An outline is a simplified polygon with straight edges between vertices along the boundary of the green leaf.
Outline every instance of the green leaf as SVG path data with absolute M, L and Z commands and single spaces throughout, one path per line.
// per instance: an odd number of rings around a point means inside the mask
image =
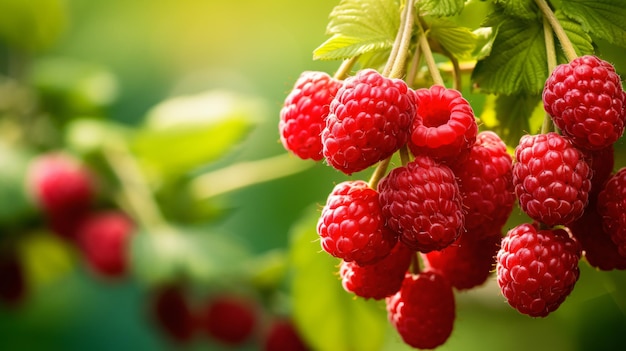
M 218 283 L 222 284 L 240 275 L 242 268 L 240 264 L 246 260 L 250 254 L 244 246 L 231 237 L 214 233 L 207 233 L 198 229 L 182 227 L 174 228 L 161 228 L 151 232 L 141 230 L 132 236 L 131 247 L 131 266 L 136 277 L 149 284 L 157 284 L 171 281 L 184 277 L 200 283 L 209 285 Z
M 502 95 L 498 96 L 492 95 L 488 95 L 480 119 L 487 129 L 495 131 L 509 147 L 514 148 L 519 143 L 519 139 L 525 134 L 534 134 L 539 132 L 545 115 L 540 95 L 533 96 L 523 95 Z
M 449 20 L 443 19 L 435 19 L 429 22 L 428 36 L 432 39 L 440 44 L 447 52 L 460 59 L 469 58 L 476 47 L 478 37 L 468 28 L 459 26 L 455 23 Z
M 157 105 L 149 113 L 143 126 L 137 133 L 132 143 L 132 148 L 141 163 L 153 177 L 164 178 L 180 176 L 216 160 L 224 155 L 247 136 L 259 114 L 265 108 L 258 101 L 222 91 L 210 91 L 195 95 L 172 98 Z
M 478 61 L 472 75 L 472 79 L 482 91 L 497 94 L 514 95 L 518 94 L 533 95 L 541 93 L 548 75 L 544 34 L 542 23 L 534 21 L 526 21 L 504 15 L 500 13 L 494 13 L 490 19 L 497 27 L 497 34 L 492 46 L 490 55 Z
M 38 211 L 32 198 L 27 192 L 27 186 L 25 181 L 28 171 L 29 164 L 35 154 L 35 151 L 28 149 L 11 145 L 0 139 L 0 168 L 0 227 L 4 227 L 4 230 L 0 230 L 0 238 L 8 232 L 9 224 L 14 225 L 18 225 L 30 215 Z
M 293 316 L 308 343 L 316 350 L 325 351 L 342 351 L 355 350 L 368 351 L 380 350 L 384 341 L 387 321 L 384 305 L 377 301 L 358 298 L 344 290 L 337 274 L 339 261 L 324 252 L 320 249 L 319 238 L 316 232 L 316 223 L 319 213 L 312 207 L 307 215 L 293 226 L 291 235 L 290 256 L 293 276 L 292 283 Z
M 30 52 L 39 52 L 52 47 L 67 27 L 68 19 L 68 6 L 67 1 L 59 0 L 31 0 L 27 1 L 19 0 L 0 0 L 0 41 L 5 41 L 9 46 Z
M 577 55 L 580 56 L 589 54 L 593 54 L 595 51 L 593 44 L 592 38 L 581 28 L 580 24 L 570 19 L 564 15 L 563 11 L 557 10 L 555 14 L 561 25 L 564 29 L 568 37 L 574 46 Z
M 131 130 L 127 127 L 110 120 L 98 118 L 83 117 L 71 120 L 65 129 L 65 139 L 66 145 L 74 151 L 82 155 L 88 155 L 99 151 L 103 148 L 105 144 L 115 138 L 119 138 L 123 140 L 129 139 L 131 135 Z
M 570 0 L 562 1 L 561 9 L 565 14 L 581 24 L 584 31 L 588 32 L 593 36 L 604 39 L 613 44 L 622 46 L 626 46 L 626 7 L 623 0 Z
M 423 15 L 438 17 L 442 17 L 453 16 L 459 14 L 463 9 L 465 4 L 465 0 L 424 0 L 416 2 L 416 5 L 421 16 L 425 16 Z
M 505 14 L 509 16 L 512 16 L 524 19 L 534 19 L 539 17 L 540 12 L 534 0 L 494 0 L 495 3 L 501 6 Z
M 343 0 L 333 10 L 330 15 L 330 19 L 326 32 L 332 36 L 326 41 L 314 50 L 313 56 L 314 60 L 323 60 L 344 59 L 374 51 L 392 48 L 399 27 L 400 17 L 400 6 L 398 0 L 377 1 L 373 0 Z

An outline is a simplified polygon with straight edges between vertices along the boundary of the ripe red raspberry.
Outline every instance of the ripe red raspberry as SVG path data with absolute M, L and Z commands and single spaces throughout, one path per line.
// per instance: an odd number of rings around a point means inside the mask
M 569 63 L 557 66 L 546 81 L 543 93 L 544 108 L 551 116 L 556 126 L 561 129 L 562 134 L 571 138 L 574 144 L 584 149 L 595 150 L 607 147 L 615 142 L 623 134 L 626 115 L 625 111 L 626 95 L 623 91 L 620 78 L 611 64 L 597 57 L 590 55 L 575 58 Z
M 424 88 L 416 90 L 416 97 L 417 111 L 411 127 L 410 139 L 408 145 L 414 155 L 427 155 L 439 161 L 451 164 L 458 159 L 462 159 L 467 155 L 475 140 L 478 128 L 473 111 L 469 103 L 464 99 L 459 91 L 438 85 L 433 85 L 428 89 Z
M 602 189 L 605 183 L 613 173 L 614 165 L 614 146 L 612 145 L 599 150 L 583 152 L 592 171 L 590 197 L 593 195 L 597 195 Z
M 28 187 L 37 202 L 47 214 L 64 213 L 81 210 L 91 206 L 95 191 L 95 186 L 93 176 L 88 169 L 71 156 L 60 152 L 52 152 L 41 155 L 33 160 L 28 171 Z
M 499 231 L 509 218 L 516 200 L 512 180 L 512 157 L 508 154 L 505 143 L 501 140 L 497 134 L 490 131 L 484 131 L 477 135 L 476 142 L 472 147 L 466 161 L 451 166 L 456 176 L 463 199 L 463 204 L 466 210 L 465 219 L 465 228 L 478 235 L 482 233 L 489 234 L 494 231 Z
M 326 125 L 322 133 L 323 153 L 328 163 L 335 168 L 347 174 L 351 174 L 365 169 L 390 156 L 407 142 L 409 135 L 408 129 L 415 113 L 415 101 L 414 92 L 401 79 L 390 79 L 383 76 L 373 69 L 366 69 L 358 72 L 356 76 L 347 78 L 331 103 L 329 116 L 326 121 Z
M 128 261 L 130 238 L 134 230 L 134 224 L 125 214 L 115 210 L 96 212 L 85 218 L 78 228 L 77 233 L 79 246 L 88 264 L 95 273 L 105 277 L 120 277 L 126 274 L 128 267 Z
M 379 194 L 364 181 L 357 180 L 355 181 L 345 181 L 335 186 L 328 198 L 317 224 L 317 231 L 321 239 L 321 246 L 328 253 L 345 261 L 354 261 L 361 265 L 367 265 L 378 261 L 387 256 L 397 241 L 397 235 L 386 227 L 379 201 Z
M 407 273 L 400 290 L 394 295 L 386 299 L 386 304 L 389 320 L 406 343 L 414 348 L 425 349 L 433 349 L 441 345 L 448 339 L 452 332 L 455 318 L 455 302 L 452 287 L 441 275 L 431 271 L 425 271 L 416 275 Z
M 626 270 L 626 257 L 619 254 L 617 245 L 612 241 L 610 236 L 602 227 L 602 217 L 598 212 L 594 202 L 590 202 L 582 217 L 571 223 L 568 226 L 572 234 L 579 242 L 583 251 L 583 254 L 588 264 L 593 267 L 603 271 L 616 270 Z
M 379 300 L 394 294 L 400 289 L 402 282 L 416 252 L 407 247 L 402 242 L 398 242 L 389 255 L 378 262 L 367 266 L 360 266 L 354 262 L 348 262 L 342 261 L 340 268 L 340 275 L 342 279 L 342 284 L 345 290 L 363 298 Z
M 464 221 L 461 194 L 454 174 L 450 168 L 425 156 L 417 156 L 414 160 L 403 166 L 395 168 L 381 180 L 378 186 L 383 215 L 387 220 L 387 226 L 400 235 L 400 240 L 411 249 L 425 253 L 435 250 L 440 250 L 448 246 L 460 236 Z
M 288 95 L 280 112 L 279 130 L 281 141 L 284 147 L 303 159 L 312 159 L 319 162 L 323 157 L 322 150 L 321 133 L 325 126 L 325 121 L 328 115 L 330 103 L 341 85 L 340 81 L 331 77 L 326 72 L 306 71 L 301 73 L 292 90 Z
M 272 321 L 267 331 L 263 341 L 263 351 L 308 351 L 310 349 L 301 336 L 299 332 L 291 319 L 284 317 L 278 318 Z
M 8 306 L 14 307 L 20 304 L 26 296 L 27 290 L 27 284 L 24 267 L 17 253 L 13 250 L 3 250 L 0 254 L 0 301 Z
M 256 304 L 251 299 L 242 296 L 228 295 L 218 295 L 210 298 L 200 317 L 200 327 L 205 331 L 215 340 L 223 344 L 231 346 L 238 346 L 243 344 L 251 338 L 255 331 L 259 322 L 259 318 Z
M 459 290 L 467 290 L 484 284 L 491 273 L 495 265 L 495 256 L 498 250 L 502 236 L 500 230 L 486 234 L 481 232 L 478 236 L 474 229 L 464 233 L 451 245 L 439 251 L 431 251 L 430 253 L 422 255 L 426 266 L 431 270 L 436 271 L 448 280 L 452 286 Z M 480 239 L 476 238 L 480 235 Z
M 625 166 L 607 180 L 603 188 L 598 195 L 597 206 L 598 211 L 602 217 L 602 222 L 604 230 L 608 233 L 612 241 L 617 245 L 619 253 L 626 258 L 626 168 Z
M 522 224 L 510 230 L 503 239 L 496 258 L 497 281 L 502 293 L 510 305 L 521 313 L 534 317 L 544 317 L 558 308 L 574 288 L 579 276 L 578 263 L 581 257 L 581 249 L 579 243 L 570 237 L 564 229 L 540 230 L 529 224 Z
M 522 137 L 515 151 L 516 160 L 513 166 L 513 181 L 521 209 L 533 219 L 551 226 L 570 223 L 581 216 L 588 202 L 588 196 L 591 186 L 591 171 L 581 152 L 577 149 L 565 138 L 553 132 L 545 134 L 533 135 L 526 135 Z
M 150 304 L 152 316 L 157 326 L 169 337 L 174 341 L 183 344 L 189 342 L 193 337 L 195 330 L 195 319 L 188 301 L 183 287 L 179 284 L 168 284 L 157 288 Z

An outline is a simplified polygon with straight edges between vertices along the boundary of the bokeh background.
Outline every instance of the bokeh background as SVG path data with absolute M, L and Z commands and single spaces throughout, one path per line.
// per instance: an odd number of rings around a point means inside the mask
M 312 61 L 312 51 L 326 39 L 325 28 L 329 13 L 338 1 L 244 0 L 239 1 L 179 0 L 92 1 L 88 0 L 0 0 L 0 73 L 27 81 L 32 69 L 52 60 L 62 60 L 92 67 L 100 75 L 88 84 L 95 99 L 106 107 L 105 117 L 128 126 L 138 125 L 154 106 L 170 97 L 213 90 L 226 91 L 246 101 L 254 100 L 254 127 L 242 142 L 204 170 L 208 172 L 241 162 L 268 158 L 285 153 L 279 140 L 277 128 L 279 108 L 301 71 L 320 70 L 332 73 L 340 63 Z M 113 284 L 94 278 L 61 247 L 37 240 L 36 259 L 51 256 L 50 273 L 36 285 L 19 309 L 0 308 L 0 350 L 170 350 L 178 347 L 160 333 L 146 316 L 147 287 L 143 281 L 130 278 Z M 545 319 L 534 319 L 520 315 L 504 302 L 493 281 L 474 291 L 458 294 L 457 319 L 453 336 L 441 350 L 618 350 L 626 330 L 626 275 L 622 272 L 597 272 L 581 262 L 581 280 L 563 307 Z M 242 245 L 250 256 L 289 250 L 291 228 L 304 214 L 317 211 L 334 184 L 347 178 L 321 163 L 268 182 L 261 182 L 216 196 L 212 201 L 228 212 L 200 228 L 209 232 L 218 232 Z M 384 350 L 406 349 L 392 331 L 386 331 Z M 201 341 L 183 348 L 219 350 L 224 348 L 207 341 Z M 482 108 L 482 97 L 467 95 L 478 113 Z M 623 144 L 620 140 L 618 165 L 623 165 Z M 517 209 L 510 223 L 524 220 Z M 289 292 L 287 288 L 285 309 L 289 310 Z M 335 305 L 329 303 L 327 313 L 332 314 Z

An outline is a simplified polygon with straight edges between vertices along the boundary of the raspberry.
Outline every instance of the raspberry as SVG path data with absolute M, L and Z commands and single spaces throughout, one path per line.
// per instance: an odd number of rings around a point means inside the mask
M 584 152 L 593 175 L 591 179 L 591 185 L 590 196 L 593 194 L 597 195 L 602 189 L 605 183 L 613 173 L 614 163 L 614 146 L 611 145 L 603 149 Z
M 469 151 L 475 140 L 478 128 L 471 105 L 464 99 L 459 91 L 438 85 L 433 85 L 428 89 L 424 88 L 416 90 L 416 98 L 417 108 L 416 115 L 411 126 L 410 139 L 408 146 L 414 155 L 427 155 L 439 161 L 451 164 L 457 159 L 462 159 Z
M 33 160 L 28 171 L 28 184 L 30 192 L 34 195 L 35 199 L 45 212 L 49 214 L 64 213 L 79 211 L 89 207 L 93 200 L 95 190 L 93 177 L 91 173 L 75 159 L 69 155 L 58 152 L 52 152 L 41 155 Z
M 496 258 L 497 281 L 504 296 L 510 305 L 521 313 L 534 317 L 544 317 L 558 308 L 572 291 L 579 276 L 578 262 L 581 257 L 581 248 L 577 241 L 569 237 L 564 229 L 538 230 L 530 224 L 522 224 L 510 230 L 503 239 Z
M 425 271 L 417 275 L 407 273 L 400 290 L 394 295 L 386 299 L 386 304 L 389 321 L 396 329 L 404 341 L 412 347 L 422 349 L 433 349 L 443 344 L 450 337 L 454 325 L 455 313 L 455 302 L 452 287 L 441 275 L 431 271 Z
M 128 263 L 128 253 L 130 242 L 130 236 L 134 229 L 134 223 L 124 214 L 115 210 L 96 212 L 87 217 L 80 225 L 77 231 L 79 246 L 87 262 L 94 272 L 105 277 L 120 277 L 126 274 Z
M 545 134 L 523 136 L 515 151 L 516 161 L 513 166 L 513 181 L 521 209 L 533 219 L 551 226 L 561 224 L 566 225 L 581 216 L 588 202 L 588 196 L 591 186 L 591 171 L 582 154 L 579 150 L 572 146 L 568 140 L 553 132 Z
M 16 251 L 8 250 L 0 253 L 0 302 L 2 302 L 9 306 L 16 306 L 24 300 L 27 290 L 27 283 L 24 268 Z
M 383 215 L 387 220 L 387 226 L 400 235 L 400 240 L 411 249 L 425 253 L 434 250 L 440 250 L 448 246 L 458 238 L 463 227 L 464 217 L 462 210 L 462 199 L 454 174 L 450 168 L 425 156 L 417 156 L 414 160 L 403 166 L 395 168 L 381 180 L 378 186 Z
M 415 101 L 414 92 L 401 79 L 390 79 L 383 76 L 373 69 L 366 69 L 358 72 L 356 76 L 347 78 L 331 103 L 329 116 L 326 121 L 326 125 L 322 133 L 323 153 L 328 163 L 333 167 L 349 175 L 355 172 L 361 171 L 390 156 L 408 141 L 409 135 L 408 131 L 415 113 Z
M 286 98 L 280 113 L 279 129 L 281 142 L 286 149 L 291 151 L 302 159 L 312 159 L 319 162 L 323 157 L 322 150 L 321 133 L 325 125 L 325 121 L 328 115 L 330 103 L 341 85 L 340 81 L 333 78 L 324 72 L 306 71 L 300 75 L 293 88 Z
M 459 290 L 467 290 L 482 285 L 490 275 L 493 270 L 495 263 L 495 256 L 498 250 L 501 239 L 501 234 L 499 230 L 495 232 L 487 233 L 480 233 L 480 239 L 476 239 L 477 236 L 473 229 L 463 234 L 451 245 L 439 251 L 433 251 L 423 256 L 425 264 L 429 269 L 437 272 L 447 279 L 453 287 Z
M 608 233 L 612 241 L 617 245 L 619 253 L 626 258 L 626 168 L 625 166 L 607 180 L 604 187 L 598 195 L 597 206 L 598 211 L 602 217 L 602 222 L 604 230 Z
M 302 338 L 299 332 L 291 319 L 284 317 L 273 320 L 266 334 L 263 343 L 262 351 L 308 351 L 310 349 Z
M 471 148 L 468 158 L 465 162 L 451 166 L 456 176 L 463 199 L 463 204 L 466 210 L 465 219 L 465 228 L 477 234 L 484 233 L 490 233 L 501 228 L 506 222 L 511 213 L 516 199 L 514 192 L 512 180 L 512 158 L 507 152 L 505 143 L 500 139 L 498 135 L 490 131 L 484 131 L 477 135 L 476 142 Z
M 241 345 L 248 341 L 254 333 L 258 323 L 257 308 L 255 304 L 246 297 L 230 295 L 220 295 L 211 297 L 203 313 L 201 321 L 201 327 L 213 338 L 217 341 L 226 345 L 233 346 Z
M 616 269 L 621 270 L 626 269 L 626 257 L 619 254 L 617 246 L 611 239 L 609 235 L 602 227 L 602 217 L 598 212 L 595 205 L 590 202 L 582 217 L 571 223 L 568 226 L 572 234 L 579 242 L 582 248 L 584 256 L 588 264 L 600 270 L 607 271 Z
M 360 266 L 353 262 L 348 262 L 342 261 L 340 268 L 340 275 L 342 279 L 342 284 L 345 290 L 363 298 L 379 300 L 394 294 L 400 289 L 402 282 L 414 256 L 415 252 L 407 247 L 402 242 L 398 242 L 389 255 L 378 262 L 367 266 Z
M 317 225 L 317 231 L 321 239 L 321 246 L 328 253 L 345 261 L 354 261 L 361 265 L 371 264 L 387 256 L 397 241 L 396 235 L 385 226 L 385 222 L 381 210 L 378 192 L 370 187 L 365 181 L 358 180 L 354 181 L 345 181 L 335 186 L 328 198 L 326 204 L 323 209 Z
M 181 343 L 189 342 L 193 337 L 195 325 L 195 320 L 185 294 L 183 287 L 178 284 L 167 284 L 157 289 L 151 302 L 151 308 L 155 323 L 161 328 L 164 333 L 175 341 Z
M 620 78 L 611 64 L 595 56 L 587 55 L 574 59 L 570 63 L 557 66 L 546 81 L 543 92 L 544 108 L 551 116 L 556 126 L 561 129 L 562 134 L 571 138 L 574 144 L 582 148 L 592 150 L 602 149 L 616 142 L 623 133 L 626 116 L 625 110 L 626 96 L 623 91 Z

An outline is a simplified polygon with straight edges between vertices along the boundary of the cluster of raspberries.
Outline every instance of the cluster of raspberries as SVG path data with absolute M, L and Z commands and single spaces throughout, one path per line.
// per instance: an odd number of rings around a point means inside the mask
M 389 320 L 407 344 L 417 348 L 434 348 L 444 343 L 451 334 L 455 317 L 454 289 L 465 290 L 482 285 L 494 270 L 497 274 L 497 281 L 507 302 L 520 312 L 535 317 L 544 317 L 557 308 L 571 292 L 579 276 L 578 263 L 583 256 L 590 265 L 603 270 L 626 269 L 626 168 L 614 173 L 613 144 L 623 135 L 626 116 L 626 94 L 612 65 L 594 56 L 584 56 L 557 67 L 546 81 L 543 96 L 544 107 L 560 132 L 523 136 L 512 157 L 498 135 L 490 131 L 479 131 L 472 108 L 459 91 L 438 85 L 414 90 L 401 80 L 388 78 L 371 69 L 364 69 L 342 81 L 321 72 L 303 72 L 285 102 L 280 114 L 279 131 L 284 147 L 302 159 L 324 160 L 330 166 L 348 175 L 367 169 L 399 153 L 402 165 L 396 165 L 373 184 L 360 180 L 343 181 L 335 186 L 322 209 L 317 228 L 323 250 L 341 260 L 339 271 L 345 290 L 363 298 L 386 300 Z M 516 226 L 502 235 L 515 202 L 535 222 Z

